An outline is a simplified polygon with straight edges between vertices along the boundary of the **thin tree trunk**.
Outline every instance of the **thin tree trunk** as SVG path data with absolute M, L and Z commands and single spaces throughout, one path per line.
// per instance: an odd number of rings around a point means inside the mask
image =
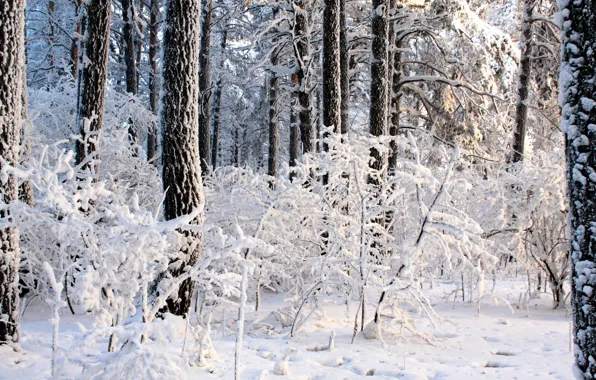
M 76 152 L 76 161 L 77 165 L 94 156 L 90 162 L 86 162 L 81 169 L 90 170 L 94 173 L 99 173 L 99 159 L 96 155 L 98 151 L 99 133 L 103 128 L 105 94 L 107 78 L 110 20 L 110 2 L 103 0 L 90 0 L 86 7 L 87 19 L 85 49 L 84 55 L 86 60 L 82 76 L 82 85 L 77 115 L 77 120 L 80 129 L 81 139 L 77 141 Z
M 223 77 L 225 58 L 225 52 L 228 33 L 226 29 L 223 33 L 220 48 L 220 60 L 219 64 L 220 72 L 216 86 L 214 97 L 213 133 L 212 152 L 211 154 L 212 158 L 212 164 L 214 170 L 217 166 L 218 155 L 219 149 L 219 145 L 220 117 L 223 82 L 222 77 Z
M 6 164 L 15 166 L 18 162 L 19 145 L 22 111 L 22 101 L 21 94 L 23 87 L 22 82 L 24 50 L 24 20 L 25 0 L 2 0 L 0 4 L 0 19 L 2 23 L 0 30 L 0 61 L 0 116 L 0 155 L 3 159 L 0 163 L 0 171 L 4 172 Z M 19 246 L 18 231 L 13 227 L 0 229 L 0 243 L 2 247 L 2 253 L 0 257 L 0 308 L 2 316 L 0 320 L 0 345 L 8 343 L 17 342 L 19 338 Z M 6 179 L 0 182 L 0 189 L 4 203 L 9 204 L 15 202 L 18 196 L 18 182 L 14 175 L 9 175 Z M 7 218 L 9 215 L 7 210 L 1 210 L 0 217 Z
M 395 27 L 393 27 L 394 33 L 391 37 L 393 42 L 392 46 L 394 50 L 390 53 L 392 57 L 390 69 L 392 83 L 391 87 L 390 110 L 389 131 L 389 135 L 394 138 L 398 135 L 400 126 L 400 110 L 402 93 L 401 90 L 400 81 L 402 76 L 401 59 L 401 52 L 403 36 L 395 36 Z M 391 173 L 395 170 L 397 163 L 397 142 L 393 139 L 390 143 L 390 151 L 388 163 L 388 172 Z
M 346 1 L 340 1 L 340 55 L 341 89 L 341 131 L 342 135 L 348 134 L 349 124 L 349 103 L 350 99 L 349 72 L 349 43 L 347 34 L 346 17 Z
M 269 143 L 268 166 L 268 175 L 276 179 L 278 172 L 279 133 L 278 104 L 277 94 L 278 92 L 279 80 L 275 72 L 269 72 Z M 279 52 L 276 46 L 271 53 L 270 62 L 271 60 L 271 66 L 277 66 L 278 62 L 278 56 Z M 277 18 L 278 8 L 273 8 L 273 19 Z M 270 186 L 274 188 L 274 181 L 271 181 Z
M 81 0 L 74 0 L 75 10 L 75 16 L 76 22 L 70 51 L 71 67 L 71 73 L 75 83 L 78 79 L 78 73 L 79 51 L 79 45 L 80 41 L 78 37 L 81 33 Z
M 310 41 L 307 10 L 311 4 L 311 0 L 294 0 L 294 28 L 293 32 L 294 44 L 294 51 L 297 62 L 298 69 L 296 75 L 299 88 L 297 92 L 297 97 L 299 104 L 299 115 L 301 136 L 303 153 L 314 153 L 312 115 L 312 98 L 309 80 L 309 67 L 311 59 L 310 46 Z
M 168 2 L 164 32 L 164 46 L 162 75 L 164 88 L 162 101 L 161 122 L 163 133 L 162 159 L 163 163 L 163 184 L 165 193 L 164 208 L 164 216 L 168 220 L 193 213 L 197 209 L 202 210 L 205 203 L 204 199 L 198 148 L 199 92 L 198 79 L 199 23 L 200 9 L 197 0 L 179 0 Z M 182 246 L 178 261 L 169 266 L 172 277 L 178 277 L 195 264 L 202 253 L 202 232 L 180 232 L 188 241 Z M 179 288 L 177 296 L 167 299 L 167 310 L 173 314 L 183 316 L 189 311 L 194 290 L 194 280 L 186 279 Z M 203 221 L 203 214 L 201 211 L 192 222 L 200 225 Z
M 532 26 L 531 22 L 535 0 L 524 0 L 523 16 L 522 20 L 521 29 L 520 42 L 519 40 L 521 54 L 520 65 L 518 71 L 517 94 L 517 100 L 515 118 L 514 134 L 511 154 L 508 162 L 515 163 L 523 160 L 525 142 L 528 108 L 526 103 L 528 100 L 530 80 L 532 65 L 531 59 L 532 49 Z
M 293 97 L 290 108 L 290 142 L 289 151 L 290 155 L 289 160 L 290 171 L 289 178 L 291 182 L 296 177 L 296 173 L 293 169 L 297 166 L 298 162 L 299 140 L 299 135 L 296 114 L 293 105 L 296 99 Z
M 387 124 L 388 108 L 387 104 L 388 96 L 388 51 L 387 47 L 389 38 L 388 31 L 387 13 L 389 4 L 389 0 L 372 0 L 372 33 L 373 37 L 372 44 L 371 83 L 370 126 L 370 133 L 374 136 L 384 136 L 387 132 Z M 372 161 L 370 166 L 376 170 L 382 170 L 384 163 L 384 158 L 380 151 L 372 147 L 371 152 Z M 378 184 L 380 179 L 371 177 L 371 183 Z
M 149 35 L 149 65 L 150 69 L 149 76 L 149 92 L 150 108 L 154 115 L 158 115 L 158 98 L 159 94 L 158 81 L 157 55 L 158 49 L 158 35 L 159 29 L 158 20 L 160 4 L 160 0 L 151 0 Z M 155 160 L 158 142 L 157 133 L 157 127 L 156 123 L 152 123 L 147 138 L 147 159 L 157 165 L 156 158 Z
M 211 33 L 211 24 L 213 4 L 213 0 L 202 0 L 201 4 L 203 13 L 201 29 L 200 51 L 199 60 L 200 64 L 199 87 L 200 92 L 199 123 L 199 149 L 202 177 L 208 174 L 211 161 L 210 156 L 210 145 L 211 141 L 210 134 L 210 108 L 211 64 L 210 55 Z
M 135 11 L 134 0 L 122 0 L 123 33 L 124 45 L 124 55 L 126 79 L 126 92 L 130 94 L 136 95 L 138 92 L 136 57 L 135 32 Z M 129 119 L 129 126 L 128 131 L 131 144 L 137 144 L 137 129 L 132 119 Z

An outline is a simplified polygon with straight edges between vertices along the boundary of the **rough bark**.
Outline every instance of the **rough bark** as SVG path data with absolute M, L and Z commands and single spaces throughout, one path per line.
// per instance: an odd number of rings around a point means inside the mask
M 213 4 L 213 0 L 202 0 L 201 5 L 203 10 L 201 30 L 200 51 L 199 59 L 200 65 L 199 85 L 200 95 L 199 134 L 199 148 L 201 168 L 202 175 L 205 176 L 208 172 L 211 161 L 210 156 L 210 145 L 211 141 L 210 134 L 210 108 L 211 64 L 210 55 L 211 33 L 211 24 Z
M 290 171 L 289 178 L 292 182 L 296 175 L 296 173 L 291 169 L 297 166 L 298 161 L 299 141 L 299 135 L 297 121 L 296 112 L 294 109 L 293 105 L 296 99 L 293 97 L 290 108 L 290 136 L 289 157 L 289 161 Z
M 562 22 L 562 59 L 560 71 L 560 98 L 562 108 L 561 127 L 565 135 L 569 208 L 568 222 L 570 245 L 571 269 L 571 308 L 573 312 L 574 334 L 575 373 L 577 378 L 592 379 L 596 377 L 596 290 L 596 231 L 593 226 L 596 221 L 596 182 L 594 176 L 596 164 L 596 84 L 593 79 L 596 68 L 596 57 L 592 52 L 596 51 L 596 40 L 593 35 L 596 28 L 596 1 L 592 0 L 560 2 Z
M 528 110 L 526 103 L 528 101 L 530 80 L 532 65 L 532 29 L 531 20 L 535 4 L 535 0 L 524 0 L 524 4 L 521 28 L 521 33 L 519 42 L 521 54 L 520 64 L 518 69 L 517 90 L 517 99 L 515 115 L 515 122 L 512 149 L 509 159 L 509 163 L 515 163 L 523 160 L 525 141 Z
M 159 81 L 158 76 L 157 58 L 158 50 L 158 37 L 159 27 L 158 20 L 160 4 L 160 0 L 151 0 L 150 13 L 149 40 L 149 65 L 150 69 L 149 76 L 149 92 L 150 108 L 154 115 L 157 115 L 158 111 L 158 98 L 159 94 L 158 81 Z M 155 158 L 157 149 L 157 124 L 152 124 L 147 137 L 147 159 L 156 165 L 157 163 Z
M 90 0 L 87 4 L 86 16 L 87 22 L 86 28 L 87 34 L 85 46 L 86 63 L 82 75 L 82 87 L 78 106 L 77 119 L 80 129 L 81 140 L 77 140 L 76 155 L 76 163 L 80 164 L 92 156 L 92 161 L 84 163 L 82 170 L 89 169 L 96 174 L 99 169 L 99 158 L 96 154 L 98 150 L 99 134 L 103 127 L 105 94 L 107 77 L 110 22 L 110 2 L 105 0 Z
M 22 100 L 21 96 L 24 49 L 24 40 L 23 36 L 25 0 L 2 0 L 0 4 L 0 19 L 2 23 L 0 30 L 0 83 L 0 155 L 3 159 L 0 163 L 0 171 L 6 170 L 5 164 L 14 165 L 18 163 L 19 140 L 20 136 Z M 18 273 L 19 259 L 18 231 L 14 228 L 0 229 L 0 243 L 1 247 L 0 264 L 0 345 L 18 341 L 19 337 L 18 327 L 19 319 L 19 277 Z M 0 182 L 0 191 L 3 197 L 2 201 L 7 204 L 15 202 L 18 195 L 17 180 L 12 174 Z M 3 210 L 0 214 L 2 218 L 8 217 L 8 210 Z
M 323 94 L 323 125 L 328 128 L 332 127 L 335 133 L 341 132 L 341 95 L 340 78 L 341 74 L 340 69 L 340 0 L 326 0 L 325 4 L 323 34 Z
M 312 95 L 309 86 L 309 67 L 311 59 L 310 46 L 310 40 L 307 9 L 311 4 L 311 0 L 294 0 L 294 26 L 293 31 L 294 45 L 294 52 L 297 63 L 297 71 L 296 75 L 299 88 L 297 92 L 297 97 L 299 104 L 299 118 L 303 153 L 314 153 L 312 114 Z
M 164 206 L 164 217 L 169 220 L 191 213 L 198 209 L 202 210 L 193 223 L 202 224 L 204 201 L 198 146 L 199 94 L 198 78 L 199 24 L 200 9 L 197 0 L 169 0 L 166 15 L 166 24 L 163 40 L 163 67 L 162 72 L 163 84 L 161 118 L 163 137 L 162 157 L 163 163 L 163 184 L 165 193 Z M 197 232 L 182 232 L 188 241 L 182 246 L 178 261 L 170 264 L 170 274 L 174 277 L 178 277 L 195 264 L 202 253 L 202 234 Z M 189 311 L 194 290 L 194 282 L 188 278 L 179 288 L 178 295 L 167 300 L 167 311 L 177 315 L 183 315 Z
M 372 0 L 372 50 L 371 77 L 370 129 L 370 133 L 374 136 L 383 136 L 387 134 L 388 98 L 388 32 L 387 12 L 389 4 L 389 0 Z M 372 147 L 371 152 L 372 161 L 371 168 L 378 170 L 382 170 L 384 163 L 384 158 L 380 151 Z M 371 183 L 377 183 L 379 179 L 371 178 Z
M 30 125 L 28 113 L 27 75 L 26 72 L 26 64 L 22 64 L 22 76 L 21 83 L 22 87 L 21 92 L 21 123 L 19 147 L 19 153 L 21 165 L 25 163 L 31 151 L 30 132 Z M 23 181 L 19 187 L 18 194 L 19 200 L 31 206 L 33 205 L 34 200 L 32 183 L 29 181 Z
M 341 0 L 340 5 L 340 50 L 341 94 L 341 133 L 344 135 L 348 133 L 350 92 L 349 83 L 349 45 L 346 22 L 346 2 Z
M 269 127 L 269 141 L 268 164 L 268 176 L 277 177 L 278 169 L 279 136 L 279 117 L 277 95 L 279 88 L 279 80 L 275 72 L 270 72 L 269 75 Z M 278 66 L 278 56 L 279 52 L 276 46 L 271 53 L 270 61 L 272 66 Z M 273 14 L 273 18 L 277 17 L 278 10 L 274 7 Z M 273 187 L 273 182 L 271 182 L 271 186 Z
M 123 33 L 125 70 L 126 82 L 126 92 L 130 94 L 136 95 L 138 91 L 136 56 L 135 33 L 135 13 L 134 0 L 122 0 Z M 133 121 L 129 118 L 129 126 L 128 130 L 130 143 L 137 144 L 137 129 Z
M 393 51 L 389 53 L 392 56 L 390 69 L 391 75 L 391 87 L 390 108 L 389 131 L 389 135 L 393 137 L 398 136 L 400 125 L 400 119 L 399 121 L 401 100 L 402 95 L 400 82 L 402 77 L 401 58 L 401 52 L 403 37 L 401 36 L 396 36 L 394 32 L 390 35 L 392 43 Z M 388 172 L 391 173 L 395 170 L 397 163 L 397 143 L 393 139 L 390 143 L 390 152 L 388 162 Z M 399 29 L 394 27 L 393 26 L 393 30 Z
M 219 67 L 220 69 L 220 74 L 217 81 L 215 90 L 214 99 L 213 131 L 212 152 L 211 154 L 212 158 L 212 166 L 215 170 L 217 166 L 219 147 L 219 135 L 221 120 L 221 106 L 223 82 L 223 76 L 225 60 L 225 52 L 228 32 L 225 30 L 222 35 Z

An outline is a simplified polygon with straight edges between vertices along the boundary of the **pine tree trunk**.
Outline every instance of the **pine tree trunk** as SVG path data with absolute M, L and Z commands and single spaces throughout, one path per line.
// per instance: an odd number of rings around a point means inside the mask
M 149 65 L 150 69 L 149 76 L 149 92 L 150 108 L 154 115 L 158 115 L 158 95 L 159 97 L 158 78 L 157 56 L 158 48 L 158 37 L 159 27 L 158 20 L 160 4 L 160 0 L 151 0 L 150 15 L 149 38 Z M 158 144 L 157 133 L 157 125 L 153 122 L 149 131 L 148 130 L 147 145 L 147 159 L 156 165 L 157 163 L 155 158 Z
M 3 159 L 0 163 L 0 172 L 6 170 L 4 163 L 15 166 L 18 162 L 19 144 L 21 124 L 22 101 L 21 94 L 23 86 L 22 81 L 24 49 L 24 39 L 23 35 L 25 0 L 2 0 L 0 4 L 0 18 L 2 25 L 0 29 L 0 60 L 0 115 L 0 155 Z M 0 242 L 1 246 L 0 263 L 0 319 L 0 345 L 18 341 L 19 337 L 18 325 L 19 321 L 19 248 L 18 231 L 12 227 L 0 229 Z M 15 202 L 18 196 L 18 189 L 17 180 L 12 174 L 0 182 L 0 190 L 2 194 L 4 203 L 9 204 Z M 4 210 L 0 212 L 2 218 L 8 218 L 8 211 Z
M 526 104 L 529 97 L 529 89 L 532 64 L 531 60 L 532 50 L 532 27 L 531 20 L 535 4 L 535 0 L 524 0 L 520 40 L 519 40 L 521 55 L 520 64 L 518 70 L 517 93 L 517 100 L 515 116 L 515 121 L 513 141 L 511 154 L 509 158 L 509 163 L 515 163 L 523 160 L 525 142 L 528 108 Z
M 197 0 L 168 1 L 163 41 L 163 66 L 162 73 L 163 83 L 161 119 L 163 134 L 162 159 L 163 163 L 163 182 L 165 194 L 164 207 L 164 217 L 169 220 L 188 214 L 204 206 L 204 199 L 198 145 L 199 93 L 198 79 L 199 23 L 200 9 Z M 183 274 L 186 268 L 191 267 L 196 263 L 202 252 L 202 234 L 197 232 L 180 232 L 187 238 L 187 243 L 182 248 L 178 261 L 170 265 L 170 273 L 174 278 Z M 183 315 L 189 311 L 194 290 L 194 282 L 188 278 L 178 289 L 178 295 L 167 300 L 167 310 L 176 315 Z M 202 211 L 193 222 L 200 225 L 203 221 Z
M 279 127 L 278 102 L 277 95 L 279 88 L 279 81 L 275 72 L 270 72 L 269 75 L 269 127 L 269 141 L 268 164 L 268 175 L 275 178 L 277 177 L 278 169 L 279 135 Z M 272 66 L 278 66 L 278 56 L 279 52 L 277 46 L 271 53 L 270 61 Z M 273 20 L 277 17 L 278 10 L 274 7 L 273 12 Z M 273 189 L 274 186 L 274 182 L 269 183 Z
M 560 71 L 560 98 L 562 109 L 561 128 L 565 134 L 569 206 L 568 227 L 570 232 L 571 282 L 572 295 L 571 306 L 573 311 L 574 335 L 575 372 L 577 378 L 594 379 L 596 376 L 596 232 L 593 227 L 596 222 L 596 182 L 593 177 L 596 166 L 596 116 L 596 86 L 593 79 L 596 68 L 596 58 L 593 53 L 596 49 L 596 40 L 593 35 L 596 28 L 596 1 L 592 0 L 560 2 L 563 28 L 562 33 L 562 59 Z
M 199 137 L 199 148 L 200 154 L 201 172 L 203 176 L 207 175 L 211 161 L 210 156 L 210 145 L 211 141 L 210 132 L 210 107 L 211 65 L 210 54 L 211 32 L 211 24 L 213 4 L 213 0 L 202 0 L 201 4 L 203 13 L 201 29 L 200 52 L 199 58 L 200 64 L 199 86 L 200 92 Z
M 340 0 L 326 0 L 325 3 L 323 33 L 323 108 L 323 125 L 328 128 L 332 127 L 335 133 L 341 132 L 341 96 L 340 45 Z
M 372 49 L 371 78 L 371 90 L 370 94 L 371 98 L 370 111 L 370 133 L 374 136 L 383 136 L 387 134 L 388 101 L 388 46 L 389 34 L 387 18 L 387 12 L 389 4 L 389 0 L 372 0 Z M 377 170 L 381 170 L 384 163 L 384 158 L 381 153 L 377 149 L 371 148 L 371 155 L 372 159 L 371 167 Z M 379 179 L 371 178 L 371 183 L 378 183 Z
M 219 64 L 220 72 L 216 86 L 214 97 L 213 135 L 212 150 L 211 154 L 212 158 L 212 166 L 214 170 L 217 166 L 218 155 L 219 149 L 219 142 L 220 120 L 222 92 L 223 82 L 222 78 L 224 70 L 225 56 L 225 52 L 228 33 L 226 29 L 223 33 L 220 48 L 220 60 Z
M 402 76 L 401 59 L 401 52 L 403 36 L 392 35 L 392 46 L 394 51 L 390 53 L 392 57 L 390 69 L 391 75 L 391 86 L 390 109 L 389 131 L 389 135 L 394 138 L 398 135 L 400 126 L 400 109 L 402 93 L 401 90 L 400 81 Z M 390 150 L 388 166 L 388 172 L 391 173 L 395 170 L 397 163 L 397 144 L 395 140 L 390 141 Z M 394 30 L 399 28 L 394 28 Z
M 309 6 L 311 6 L 311 0 L 294 0 L 294 6 L 295 18 L 293 35 L 294 41 L 294 51 L 297 62 L 298 70 L 296 74 L 298 87 L 297 96 L 299 104 L 299 114 L 301 137 L 303 149 L 303 153 L 314 153 L 312 115 L 312 95 L 309 87 L 310 83 L 309 78 L 309 64 L 311 59 L 310 46 L 310 40 L 308 24 L 308 16 L 307 11 Z
M 349 43 L 347 34 L 346 17 L 346 1 L 340 1 L 340 61 L 341 83 L 341 133 L 344 135 L 348 134 L 349 116 L 350 87 L 349 84 L 349 70 L 348 66 L 349 62 Z
M 138 91 L 136 59 L 135 30 L 135 13 L 134 0 L 122 0 L 123 33 L 124 45 L 124 54 L 126 81 L 126 92 L 130 94 L 136 95 Z M 128 131 L 131 144 L 137 144 L 137 129 L 132 119 L 129 119 L 129 126 Z
M 75 10 L 75 14 L 76 22 L 74 30 L 75 34 L 73 36 L 70 52 L 71 65 L 71 70 L 72 76 L 75 82 L 78 80 L 78 74 L 79 52 L 79 45 L 80 41 L 77 35 L 81 35 L 81 22 L 80 18 L 81 10 L 81 6 L 82 0 L 74 0 Z
M 103 126 L 105 94 L 107 77 L 110 24 L 110 2 L 103 0 L 90 0 L 87 4 L 86 14 L 87 22 L 86 30 L 85 53 L 86 61 L 82 76 L 82 85 L 78 108 L 77 120 L 80 128 L 81 141 L 77 141 L 76 163 L 80 164 L 97 153 L 99 140 L 98 132 L 102 130 Z M 99 170 L 99 157 L 94 156 L 91 162 L 84 163 L 82 170 L 89 169 L 96 174 Z
M 21 124 L 19 148 L 19 155 L 21 158 L 21 163 L 22 165 L 27 158 L 25 157 L 31 153 L 30 133 L 29 129 L 30 125 L 28 113 L 27 73 L 25 64 L 23 64 L 22 69 L 22 74 L 21 83 L 22 87 L 21 92 Z M 19 200 L 33 207 L 34 200 L 32 183 L 29 181 L 23 181 L 19 187 L 18 193 Z
M 290 108 L 290 132 L 289 161 L 290 171 L 289 178 L 291 182 L 296 177 L 296 173 L 292 169 L 296 167 L 298 163 L 299 139 L 299 135 L 296 114 L 293 105 L 296 99 L 293 95 L 293 97 Z

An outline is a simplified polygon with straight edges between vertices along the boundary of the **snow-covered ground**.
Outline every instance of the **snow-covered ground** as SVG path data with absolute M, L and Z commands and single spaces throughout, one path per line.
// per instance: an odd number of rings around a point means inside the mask
M 283 327 L 269 313 L 285 306 L 282 296 L 263 293 L 261 311 L 254 313 L 254 303 L 248 306 L 244 346 L 241 356 L 242 379 L 274 379 L 286 370 L 288 379 L 357 379 L 371 376 L 381 379 L 570 379 L 573 358 L 569 348 L 569 318 L 564 310 L 552 310 L 551 297 L 547 294 L 530 302 L 528 308 L 518 309 L 516 304 L 526 287 L 521 278 L 497 281 L 495 294 L 509 301 L 515 313 L 502 300 L 498 306 L 485 297 L 478 316 L 477 304 L 453 302 L 453 295 L 446 299 L 456 285 L 441 284 L 428 291 L 436 312 L 444 319 L 433 329 L 429 320 L 421 315 L 415 318 L 418 331 L 431 338 L 430 343 L 397 327 L 383 333 L 384 344 L 378 340 L 366 340 L 360 333 L 351 344 L 356 305 L 353 301 L 347 316 L 345 299 L 329 298 L 322 301 L 326 316 L 312 318 L 294 338 L 289 338 L 289 329 Z M 182 319 L 170 318 L 174 338 L 168 346 L 154 345 L 153 350 L 159 350 L 180 358 L 178 362 L 182 371 L 154 378 L 173 378 L 230 379 L 234 377 L 235 319 L 238 311 L 230 307 L 225 314 L 225 332 L 221 325 L 222 309 L 212 313 L 211 337 L 218 357 L 206 359 L 206 366 L 190 366 L 188 361 L 196 363 L 195 342 Z M 51 374 L 52 327 L 48 320 L 49 310 L 39 303 L 30 305 L 23 319 L 21 351 L 16 352 L 10 347 L 0 347 L 0 379 L 34 379 L 49 378 Z M 62 352 L 82 338 L 77 322 L 90 327 L 90 317 L 69 315 L 68 309 L 63 309 L 59 339 Z M 86 355 L 97 355 L 107 347 L 107 339 L 99 339 Z M 75 377 L 81 370 L 72 362 L 65 366 L 65 378 Z M 332 330 L 335 334 L 333 351 L 327 349 Z M 145 365 L 152 365 L 152 355 L 147 355 Z M 367 315 L 373 317 L 372 305 Z

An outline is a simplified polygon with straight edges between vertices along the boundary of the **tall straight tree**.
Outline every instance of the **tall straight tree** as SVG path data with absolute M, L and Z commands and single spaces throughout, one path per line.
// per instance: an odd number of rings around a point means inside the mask
M 156 116 L 158 112 L 158 98 L 159 94 L 158 81 L 158 70 L 157 59 L 159 26 L 158 19 L 160 7 L 160 0 L 151 0 L 150 11 L 149 40 L 149 91 L 150 109 Z M 157 149 L 157 127 L 154 123 L 148 133 L 147 140 L 147 159 L 155 164 L 156 164 L 155 158 Z
M 5 173 L 6 165 L 14 165 L 18 164 L 19 139 L 21 124 L 22 98 L 21 99 L 24 49 L 24 16 L 25 0 L 2 0 L 0 4 L 0 19 L 2 23 L 0 30 L 0 93 L 0 158 L 0 172 Z M 1 246 L 0 263 L 0 345 L 18 341 L 19 305 L 19 246 L 18 231 L 12 227 L 0 229 L 0 242 Z M 18 189 L 17 180 L 14 175 L 9 175 L 0 181 L 0 190 L 5 204 L 16 202 L 18 195 Z M 4 210 L 0 212 L 2 218 L 8 217 L 8 211 Z
M 124 51 L 126 82 L 126 92 L 133 95 L 137 95 L 138 91 L 136 56 L 135 33 L 135 11 L 134 0 L 122 0 L 123 33 Z M 129 127 L 128 129 L 129 139 L 132 144 L 137 144 L 137 129 L 132 119 L 129 119 Z
M 596 67 L 596 40 L 593 35 L 596 28 L 596 1 L 592 0 L 559 2 L 562 18 L 562 59 L 560 71 L 560 98 L 562 108 L 561 127 L 565 134 L 569 207 L 568 226 L 570 230 L 571 282 L 572 295 L 571 306 L 573 311 L 575 368 L 576 378 L 596 379 L 596 290 L 596 231 L 594 227 L 596 220 L 596 182 L 594 175 L 596 168 L 596 119 L 596 85 L 594 78 Z
M 338 133 L 341 132 L 341 102 L 342 96 L 341 92 L 340 49 L 340 0 L 326 0 L 325 3 L 323 33 L 323 105 L 323 125 L 326 127 L 333 127 L 334 132 Z
M 523 7 L 523 13 L 521 27 L 521 33 L 519 41 L 521 55 L 520 64 L 518 69 L 517 92 L 517 101 L 515 115 L 514 135 L 513 138 L 512 151 L 509 157 L 509 162 L 515 163 L 523 160 L 525 142 L 528 107 L 526 103 L 528 101 L 531 71 L 532 67 L 532 18 L 535 5 L 535 0 L 524 0 Z
M 388 51 L 389 33 L 387 16 L 389 7 L 389 0 L 372 0 L 372 57 L 371 69 L 370 116 L 370 133 L 374 136 L 384 136 L 387 132 L 388 105 Z M 377 149 L 371 148 L 371 155 L 373 159 L 371 165 L 375 170 L 381 170 L 384 164 L 384 158 L 381 153 Z M 372 183 L 377 182 L 377 179 L 371 178 Z
M 200 53 L 199 58 L 200 66 L 199 85 L 200 95 L 199 132 L 199 144 L 201 171 L 203 176 L 207 174 L 211 163 L 210 154 L 210 145 L 211 141 L 210 134 L 210 110 L 211 64 L 210 53 L 213 0 L 202 0 L 202 19 L 200 45 Z
M 296 75 L 299 88 L 297 92 L 297 97 L 299 104 L 299 118 L 303 153 L 314 153 L 312 115 L 312 93 L 309 87 L 309 68 L 311 59 L 310 44 L 310 32 L 308 22 L 308 10 L 311 5 L 311 0 L 294 0 L 293 4 L 294 14 L 293 40 L 294 52 L 297 63 L 297 71 Z
M 197 0 L 169 0 L 166 13 L 166 24 L 163 40 L 163 65 L 162 72 L 163 84 L 161 114 L 161 122 L 163 134 L 162 158 L 163 164 L 163 184 L 165 193 L 164 216 L 169 220 L 201 210 L 193 222 L 200 225 L 203 221 L 204 196 L 201 175 L 201 169 L 198 146 L 199 95 L 198 76 L 199 26 L 200 8 Z M 202 234 L 197 232 L 183 232 L 187 240 L 186 244 L 182 246 L 179 261 L 170 266 L 170 274 L 174 277 L 180 277 L 187 268 L 195 265 L 202 252 Z M 190 279 L 186 279 L 180 286 L 177 296 L 169 298 L 167 302 L 168 311 L 177 315 L 185 315 L 189 310 L 195 283 Z
M 219 74 L 215 88 L 214 99 L 213 132 L 212 153 L 211 151 L 212 161 L 212 167 L 215 169 L 218 163 L 219 143 L 219 136 L 221 121 L 221 105 L 223 86 L 223 76 L 225 64 L 225 52 L 227 41 L 228 32 L 227 29 L 222 32 L 222 38 L 220 46 Z
M 269 74 L 268 94 L 269 108 L 269 135 L 268 168 L 268 174 L 272 177 L 277 177 L 278 166 L 279 138 L 279 117 L 278 102 L 279 80 L 276 72 L 272 71 Z M 279 46 L 275 46 L 270 54 L 270 61 L 272 68 L 278 65 Z M 275 21 L 279 10 L 273 4 L 272 17 Z M 271 187 L 275 186 L 273 181 L 270 184 Z M 274 45 L 277 42 L 274 38 Z
M 349 114 L 350 88 L 349 83 L 349 45 L 346 21 L 346 1 L 340 1 L 340 60 L 341 82 L 341 134 L 348 134 Z
M 92 156 L 97 154 L 99 139 L 98 133 L 102 130 L 103 126 L 105 94 L 107 78 L 111 5 L 109 0 L 91 0 L 87 2 L 86 16 L 87 22 L 84 52 L 85 60 L 85 66 L 82 73 L 82 84 L 79 96 L 77 118 L 80 129 L 81 139 L 77 141 L 76 152 L 76 161 L 79 165 Z M 99 157 L 93 157 L 91 162 L 87 162 L 83 165 L 83 169 L 89 169 L 95 173 L 99 170 Z

